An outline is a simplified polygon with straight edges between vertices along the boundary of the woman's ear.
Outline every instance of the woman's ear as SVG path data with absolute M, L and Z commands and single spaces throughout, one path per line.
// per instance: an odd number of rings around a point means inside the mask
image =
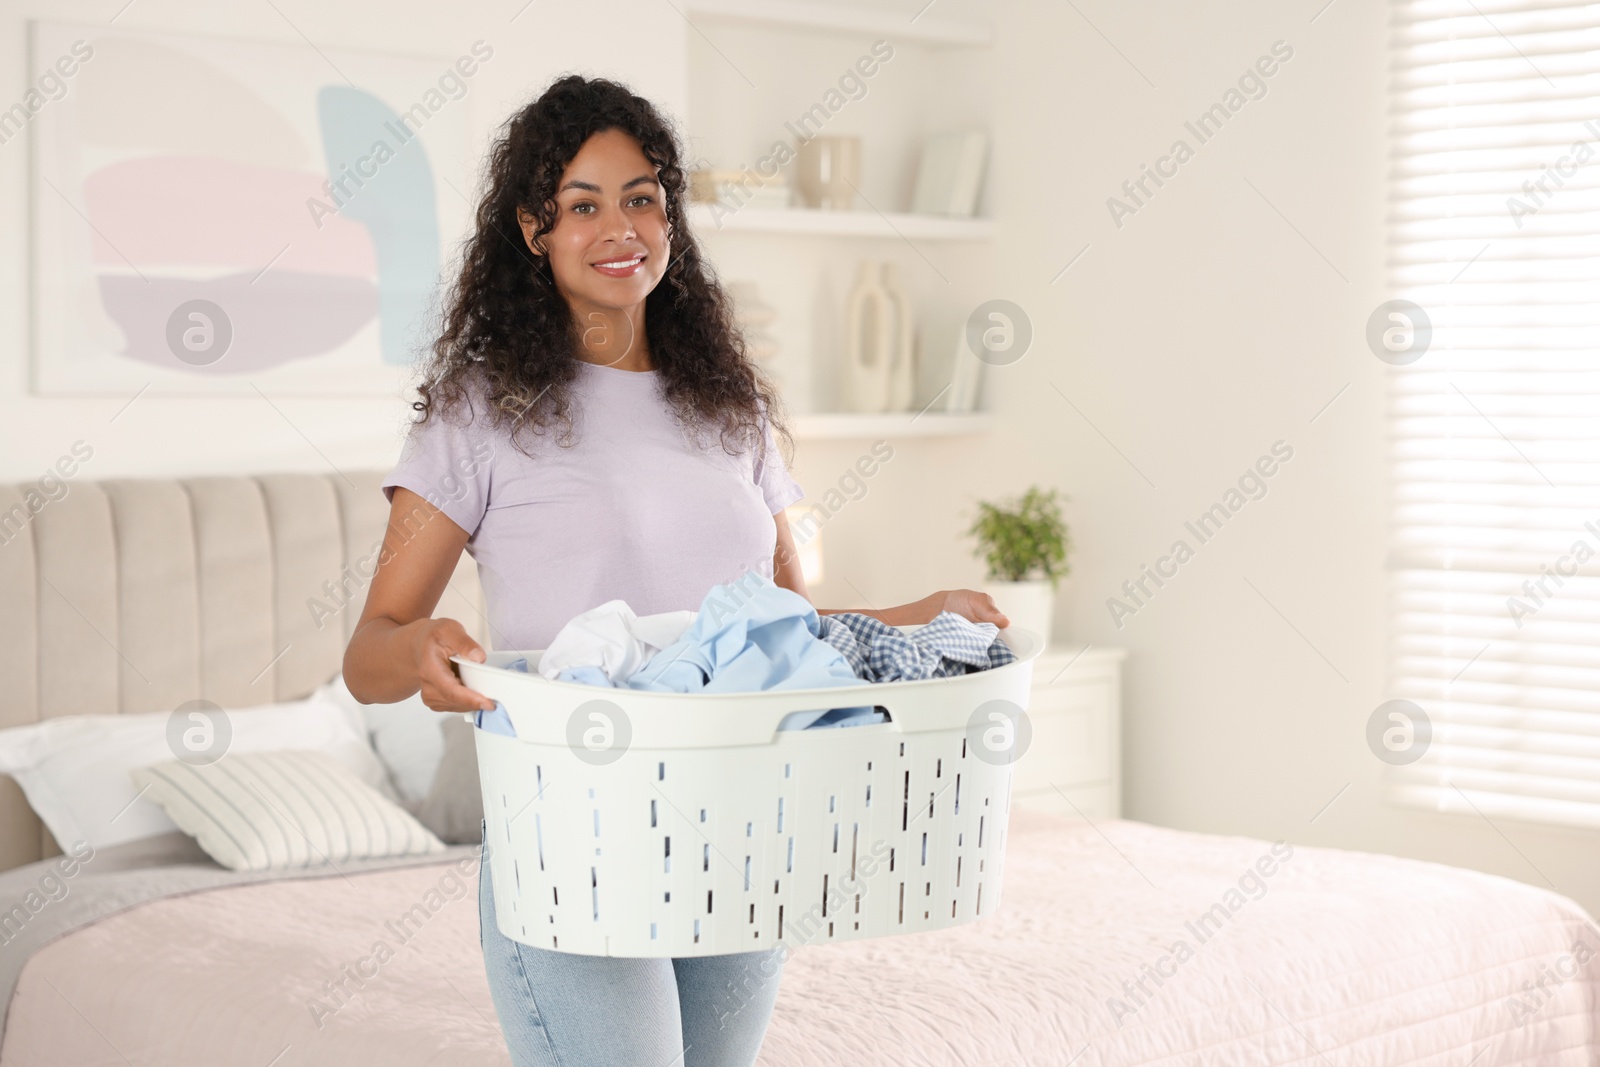
M 519 207 L 517 213 L 518 222 L 524 236 L 525 243 L 531 252 L 536 255 L 545 255 L 544 251 L 533 238 L 539 224 L 537 219 Z

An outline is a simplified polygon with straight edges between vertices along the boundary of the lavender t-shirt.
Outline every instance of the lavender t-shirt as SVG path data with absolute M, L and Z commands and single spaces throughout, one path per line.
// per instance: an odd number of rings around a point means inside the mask
M 696 443 L 680 426 L 660 390 L 660 371 L 635 372 L 581 361 L 571 388 L 574 445 L 558 446 L 559 425 L 539 435 L 524 433 L 521 452 L 504 432 L 489 428 L 480 394 L 473 393 L 476 415 L 439 412 L 411 431 L 398 464 L 382 484 L 388 499 L 397 485 L 419 494 L 470 535 L 465 548 L 477 563 L 485 599 L 493 649 L 543 649 L 569 619 L 610 599 L 624 599 L 638 615 L 697 609 L 712 586 L 733 580 L 748 569 L 771 579 L 776 536 L 773 514 L 805 495 L 782 462 L 771 427 L 761 423 L 768 443 L 764 459 L 751 450 L 730 457 L 712 431 Z

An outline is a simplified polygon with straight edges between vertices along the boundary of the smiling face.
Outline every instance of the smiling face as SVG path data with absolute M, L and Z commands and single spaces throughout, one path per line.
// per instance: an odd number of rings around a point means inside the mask
M 580 331 L 586 334 L 602 322 L 619 326 L 624 319 L 636 330 L 643 325 L 643 302 L 665 274 L 670 258 L 669 225 L 662 191 L 655 170 L 632 135 L 616 128 L 591 135 L 567 166 L 556 188 L 557 218 L 554 228 L 535 243 L 536 218 L 518 211 L 524 237 L 534 254 L 547 254 L 556 286 L 571 307 Z

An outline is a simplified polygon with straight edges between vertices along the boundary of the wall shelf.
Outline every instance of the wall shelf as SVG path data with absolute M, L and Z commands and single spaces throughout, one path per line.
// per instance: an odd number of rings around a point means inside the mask
M 710 204 L 695 203 L 688 206 L 688 216 L 699 237 L 729 232 L 790 234 L 921 240 L 987 240 L 993 237 L 993 220 L 981 218 L 952 218 L 901 213 L 881 214 L 871 211 L 837 211 L 801 208 L 775 209 L 750 206 L 726 209 L 719 219 Z
M 934 45 L 980 47 L 993 43 L 994 31 L 990 23 L 930 16 L 913 18 L 891 10 L 804 3 L 787 0 L 689 0 L 687 11 L 690 19 L 710 23 L 789 27 L 835 32 L 870 34 L 892 39 Z
M 832 440 L 956 436 L 986 433 L 992 429 L 992 416 L 987 413 L 892 412 L 888 413 L 801 413 L 790 416 L 791 429 L 795 438 L 801 440 Z
M 955 334 L 945 319 L 986 299 L 997 229 L 992 217 L 949 217 L 888 210 L 907 207 L 926 131 L 993 128 L 997 28 L 985 11 L 950 12 L 936 3 L 887 6 L 889 0 L 685 0 L 679 7 L 688 20 L 689 129 L 696 150 L 718 169 L 731 169 L 771 148 L 778 136 L 794 147 L 796 115 L 812 115 L 819 103 L 840 124 L 835 132 L 860 136 L 872 162 L 850 211 L 784 206 L 784 196 L 762 197 L 741 206 L 685 203 L 685 221 L 721 279 L 755 285 L 757 299 L 771 311 L 761 328 L 777 347 L 774 367 L 786 394 L 791 430 L 797 442 L 846 442 L 845 448 L 863 448 L 874 440 L 963 439 L 991 434 L 995 421 L 989 413 L 924 412 L 856 413 L 838 410 L 850 402 L 841 358 L 852 286 L 861 259 L 893 262 L 917 317 L 916 330 Z M 866 96 L 850 92 L 850 111 L 842 114 L 840 100 L 817 96 L 877 37 L 895 45 L 893 74 Z M 993 196 L 984 194 L 977 211 L 991 214 Z

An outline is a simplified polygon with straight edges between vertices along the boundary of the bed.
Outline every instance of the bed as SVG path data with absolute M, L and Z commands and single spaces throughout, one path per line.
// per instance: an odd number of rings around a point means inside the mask
M 1176 831 L 1127 821 L 1079 822 L 1020 808 L 1012 814 L 1002 904 L 989 919 L 953 930 L 799 949 L 788 965 L 760 1064 L 1091 1065 L 1175 1064 L 1594 1065 L 1600 1058 L 1600 930 L 1578 905 L 1560 895 L 1493 876 L 1404 859 Z M 227 872 L 181 833 L 102 850 L 24 922 L 0 925 L 0 989 L 7 997 L 0 1067 L 100 1064 L 506 1064 L 479 957 L 474 849 L 289 872 Z M 377 472 L 78 483 L 35 509 L 22 486 L 0 487 L 0 525 L 26 515 L 0 548 L 0 664 L 11 683 L 0 696 L 0 727 L 56 716 L 169 710 L 197 696 L 240 708 L 305 695 L 336 671 L 386 515 Z M 34 891 L 60 851 L 12 781 L 2 780 L 0 800 L 0 905 Z M 476 576 L 465 561 L 440 607 L 486 641 Z

